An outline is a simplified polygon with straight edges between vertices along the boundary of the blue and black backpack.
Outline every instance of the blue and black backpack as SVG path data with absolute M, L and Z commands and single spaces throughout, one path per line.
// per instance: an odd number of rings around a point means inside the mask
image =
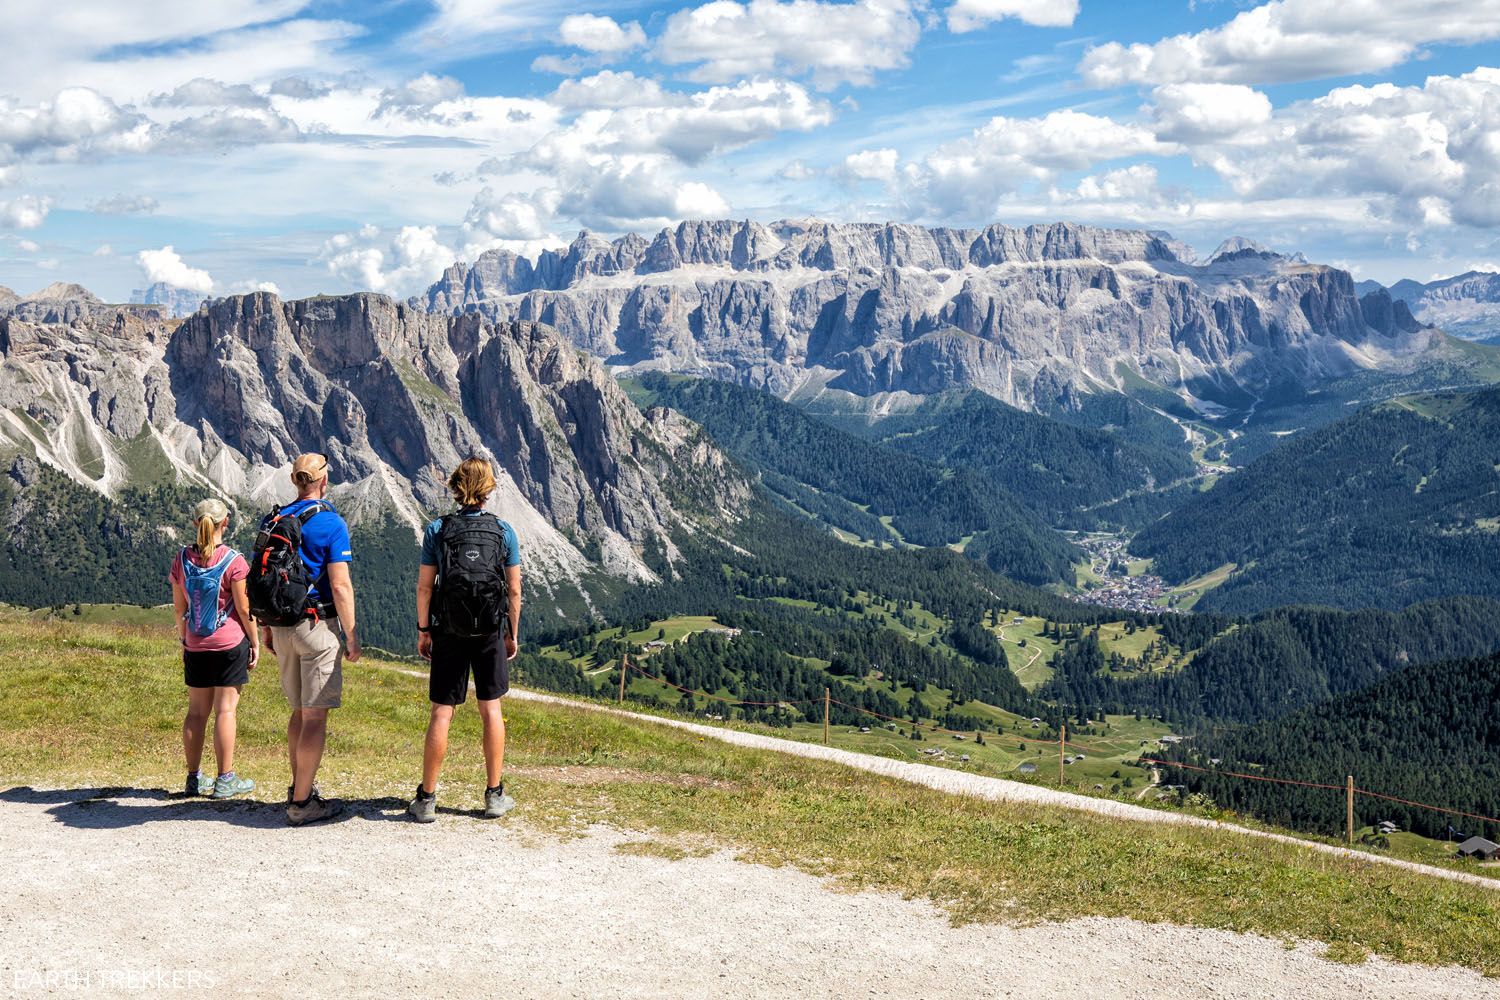
M 188 628 L 196 637 L 212 636 L 224 624 L 228 610 L 221 607 L 221 593 L 223 576 L 239 553 L 229 548 L 220 560 L 207 567 L 199 566 L 190 558 L 190 548 L 184 548 L 179 555 L 188 605 L 186 617 Z

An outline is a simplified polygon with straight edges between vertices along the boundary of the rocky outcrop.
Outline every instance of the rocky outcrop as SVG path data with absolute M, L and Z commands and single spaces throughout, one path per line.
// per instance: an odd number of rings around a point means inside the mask
M 1227 240 L 1207 262 L 1197 262 L 1166 234 L 1062 224 L 965 230 L 890 224 L 700 221 L 665 229 L 649 242 L 633 234 L 610 242 L 585 232 L 565 250 L 544 252 L 534 264 L 507 251 L 490 251 L 469 267 L 455 265 L 413 305 L 435 312 L 545 322 L 609 365 L 704 374 L 785 392 L 813 380 L 862 395 L 892 391 L 927 393 L 974 385 L 1022 407 L 1057 405 L 1059 395 L 1120 385 L 1124 369 L 1176 388 L 1223 384 L 1242 397 L 1273 385 L 1340 374 L 1374 363 L 1366 346 L 1377 341 L 1381 358 L 1421 352 L 1431 339 L 1427 331 L 1372 303 L 1368 315 L 1347 273 L 1271 252 L 1244 239 Z
M 172 286 L 164 282 L 154 282 L 146 288 L 132 291 L 130 303 L 159 306 L 165 315 L 175 317 L 183 317 L 195 313 L 205 301 L 207 297 L 202 293 Z
M 651 577 L 643 552 L 675 552 L 672 541 L 683 531 L 720 531 L 749 498 L 749 484 L 692 426 L 667 414 L 644 415 L 631 403 L 602 365 L 537 323 L 435 315 L 371 293 L 283 302 L 267 292 L 216 299 L 181 323 L 83 299 L 46 314 L 66 318 L 43 323 L 11 315 L 0 319 L 0 452 L 30 454 L 101 491 L 167 476 L 214 485 L 231 496 L 268 504 L 285 490 L 287 464 L 300 451 L 328 454 L 336 493 L 356 515 L 390 510 L 414 525 L 449 505 L 445 476 L 467 454 L 488 454 L 504 469 L 493 503 L 524 534 L 527 566 L 544 580 L 579 579 L 593 570 L 640 580 Z
M 1425 283 L 1404 279 L 1390 286 L 1389 293 L 1393 300 L 1406 304 L 1418 321 L 1439 326 L 1448 332 L 1460 337 L 1493 342 L 1500 338 L 1500 274 L 1482 271 L 1471 271 L 1459 275 Z M 1361 290 L 1378 290 L 1381 286 L 1374 282 L 1361 282 Z

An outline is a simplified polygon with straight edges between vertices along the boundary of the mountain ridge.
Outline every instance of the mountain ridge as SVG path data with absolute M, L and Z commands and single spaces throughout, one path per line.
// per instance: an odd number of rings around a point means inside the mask
M 565 250 L 545 251 L 533 262 L 507 250 L 489 250 L 471 264 L 457 263 L 412 304 L 433 312 L 549 321 L 574 343 L 619 369 L 660 369 L 721 378 L 787 395 L 813 381 L 861 395 L 900 391 L 924 394 L 972 386 L 1026 409 L 1048 409 L 1068 393 L 1126 389 L 1120 368 L 1170 389 L 1206 412 L 1234 406 L 1287 381 L 1304 384 L 1358 370 L 1401 363 L 1442 344 L 1382 289 L 1360 298 L 1348 273 L 1234 241 L 1207 263 L 1181 259 L 1182 247 L 1161 234 L 1070 224 L 958 229 L 870 223 L 690 221 L 661 231 L 652 241 L 632 233 L 609 242 L 585 230 Z

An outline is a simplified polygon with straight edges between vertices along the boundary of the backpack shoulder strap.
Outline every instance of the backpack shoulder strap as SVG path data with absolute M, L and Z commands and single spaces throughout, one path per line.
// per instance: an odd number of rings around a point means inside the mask
M 333 509 L 319 499 L 310 504 L 297 513 L 296 517 L 301 525 L 304 526 L 316 515 Z

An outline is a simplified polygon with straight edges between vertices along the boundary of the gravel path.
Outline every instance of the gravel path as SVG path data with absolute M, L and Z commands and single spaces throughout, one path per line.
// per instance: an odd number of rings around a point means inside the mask
M 400 802 L 373 803 L 338 824 L 287 830 L 276 805 L 167 800 L 158 792 L 117 790 L 109 793 L 0 791 L 0 857 L 6 858 L 6 901 L 0 909 L 0 995 L 137 996 L 162 990 L 181 996 L 703 997 L 1046 997 L 1074 994 L 1124 1000 L 1398 997 L 1413 1000 L 1494 995 L 1494 984 L 1467 970 L 1394 965 L 1376 958 L 1356 967 L 1327 962 L 1312 945 L 1292 948 L 1265 938 L 1112 919 L 1089 919 L 1027 927 L 953 926 L 929 903 L 888 894 L 838 892 L 803 872 L 744 864 L 725 854 L 673 861 L 618 852 L 625 835 L 607 830 L 567 842 L 537 836 L 516 825 L 448 814 L 432 828 L 399 821 Z
M 1500 891 L 1500 880 L 1478 875 L 1324 844 L 1193 816 L 965 772 L 824 746 L 638 713 L 531 691 L 512 690 L 509 697 L 593 710 L 678 728 L 737 745 L 828 761 L 957 794 L 998 801 L 1010 801 L 1049 805 L 1137 821 L 1210 827 L 1289 844 L 1364 862 L 1387 865 Z

